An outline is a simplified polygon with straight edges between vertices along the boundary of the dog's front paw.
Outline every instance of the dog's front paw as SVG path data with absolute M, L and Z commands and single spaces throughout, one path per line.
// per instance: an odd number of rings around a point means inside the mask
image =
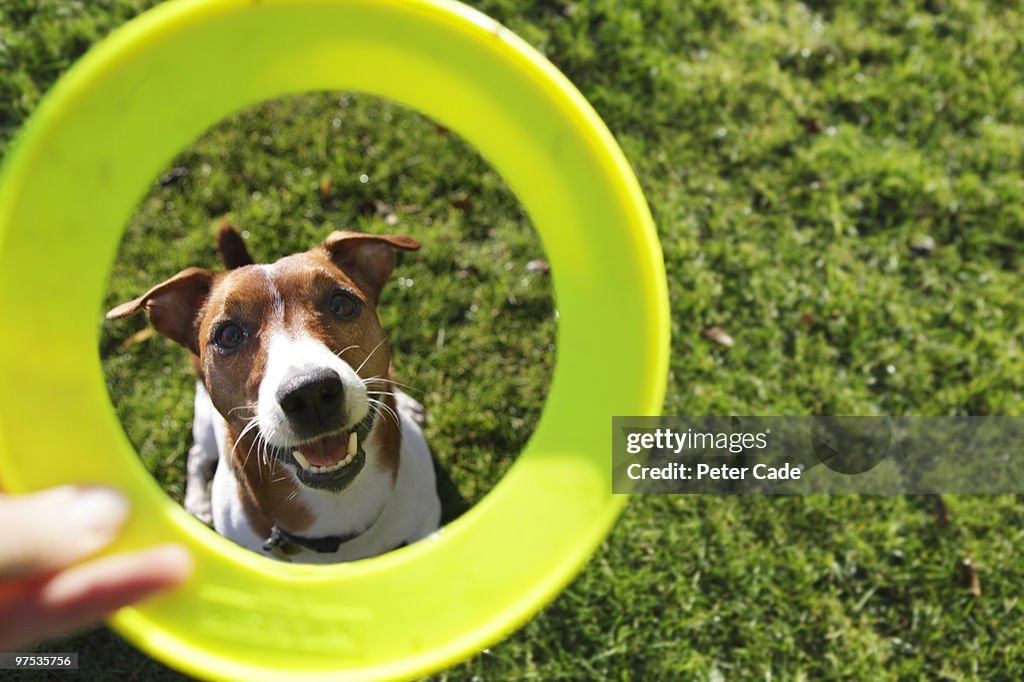
M 213 526 L 211 495 L 211 483 L 217 460 L 209 457 L 201 445 L 197 443 L 191 447 L 187 463 L 188 472 L 184 502 L 184 509 L 208 526 Z
M 184 505 L 186 511 L 208 526 L 213 527 L 212 509 L 209 492 L 198 493 L 194 487 L 190 486 L 187 491 L 185 496 Z

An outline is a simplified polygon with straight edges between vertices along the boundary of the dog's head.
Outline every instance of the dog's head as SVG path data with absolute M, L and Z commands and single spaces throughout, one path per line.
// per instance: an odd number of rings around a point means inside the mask
M 222 231 L 221 254 L 230 270 L 222 272 L 190 267 L 106 314 L 109 320 L 147 311 L 154 329 L 196 354 L 211 399 L 236 436 L 235 457 L 246 457 L 254 446 L 258 457 L 271 457 L 293 467 L 299 481 L 307 486 L 329 490 L 344 490 L 359 474 L 366 463 L 365 440 L 379 411 L 389 409 L 379 398 L 390 391 L 388 346 L 375 310 L 381 291 L 395 265 L 395 250 L 417 250 L 420 244 L 405 235 L 377 235 L 338 231 L 311 250 L 283 258 L 272 264 L 253 264 L 244 249 L 226 252 Z

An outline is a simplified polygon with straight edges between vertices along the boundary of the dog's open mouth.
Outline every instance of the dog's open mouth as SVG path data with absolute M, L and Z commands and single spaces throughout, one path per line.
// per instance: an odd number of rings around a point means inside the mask
M 338 432 L 300 445 L 293 449 L 291 453 L 299 480 L 307 486 L 337 491 L 347 487 L 362 469 L 365 461 L 362 439 L 366 434 L 353 430 Z
M 371 408 L 361 421 L 343 430 L 333 432 L 290 446 L 272 446 L 273 456 L 283 464 L 292 465 L 299 482 L 309 487 L 338 492 L 349 486 L 362 471 L 366 462 L 364 443 L 369 436 L 375 422 L 377 411 Z
M 300 446 L 291 453 L 293 457 L 303 470 L 318 474 L 330 473 L 342 469 L 354 461 L 358 453 L 358 436 L 356 431 L 334 434 Z

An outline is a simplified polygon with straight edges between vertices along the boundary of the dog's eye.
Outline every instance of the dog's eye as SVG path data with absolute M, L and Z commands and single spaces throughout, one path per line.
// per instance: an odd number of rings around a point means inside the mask
M 223 352 L 231 352 L 238 349 L 244 342 L 246 338 L 246 333 L 242 327 L 236 323 L 232 322 L 227 322 L 219 327 L 215 332 L 213 340 L 218 349 Z
M 350 294 L 346 292 L 338 290 L 333 293 L 328 302 L 328 309 L 332 314 L 341 319 L 350 319 L 359 311 L 359 302 Z

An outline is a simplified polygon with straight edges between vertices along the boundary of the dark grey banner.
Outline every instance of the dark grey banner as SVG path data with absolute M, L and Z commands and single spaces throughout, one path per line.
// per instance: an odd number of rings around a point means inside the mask
M 78 653 L 0 653 L 0 670 L 78 670 Z
M 613 493 L 697 494 L 750 493 L 789 494 L 832 493 L 904 494 L 908 493 L 995 494 L 1024 492 L 1024 417 L 776 417 L 742 416 L 691 417 L 670 416 L 662 417 L 613 417 L 612 433 Z

